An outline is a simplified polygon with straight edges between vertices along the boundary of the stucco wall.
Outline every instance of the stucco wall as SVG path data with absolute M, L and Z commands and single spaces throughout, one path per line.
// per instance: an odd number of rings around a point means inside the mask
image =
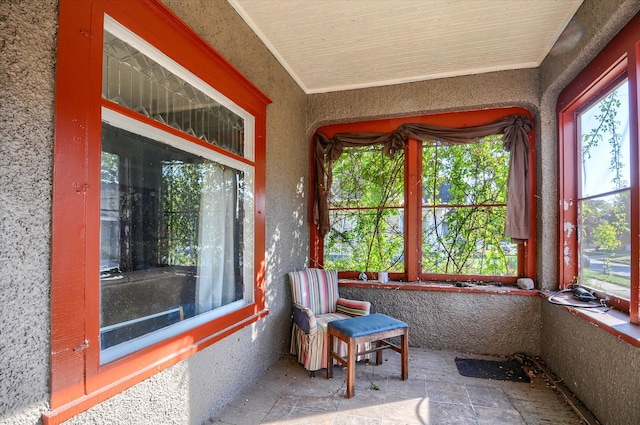
M 541 357 L 603 424 L 640 424 L 640 410 L 637 399 L 640 377 L 640 350 L 559 307 L 543 302 L 541 311 L 542 323 Z M 574 19 L 575 29 L 579 38 L 563 45 L 559 51 L 548 56 L 540 67 L 541 107 L 541 124 L 538 171 L 538 186 L 545 195 L 538 200 L 538 215 L 544 223 L 554 224 L 539 226 L 539 238 L 546 242 L 539 245 L 538 262 L 545 265 L 540 271 L 540 280 L 550 289 L 558 287 L 555 280 L 558 271 L 557 224 L 558 192 L 556 103 L 558 95 L 640 9 L 640 2 L 625 0 L 585 1 Z
M 587 0 L 577 12 L 573 20 L 552 51 L 545 59 L 539 68 L 540 88 L 540 114 L 537 181 L 539 193 L 545 193 L 537 201 L 538 231 L 538 249 L 537 256 L 538 264 L 545 266 L 538 269 L 538 278 L 544 289 L 557 289 L 558 257 L 559 251 L 556 247 L 558 243 L 557 208 L 558 210 L 557 129 L 556 103 L 559 94 L 617 33 L 640 9 L 640 3 L 636 0 L 623 0 L 591 1 Z
M 640 386 L 640 349 L 616 337 L 569 312 L 564 308 L 544 302 L 542 308 L 543 332 L 541 357 L 549 366 L 591 411 L 602 424 L 640 424 L 640 406 L 638 406 L 638 390 Z
M 49 283 L 51 200 L 55 56 L 57 13 L 55 2 L 0 1 L 0 423 L 36 423 L 48 403 L 49 345 Z
M 370 301 L 372 305 L 372 312 L 383 313 L 404 321 L 409 325 L 409 345 L 417 347 L 464 352 L 504 355 L 520 353 L 538 357 L 541 337 L 540 296 L 505 295 L 461 292 L 421 291 L 364 288 L 340 286 L 340 295 L 347 298 Z
M 490 73 L 371 88 L 309 95 L 308 129 L 312 132 L 319 126 L 339 122 L 354 122 L 368 119 L 416 115 L 452 111 L 459 111 L 510 106 L 519 106 L 529 109 L 532 113 L 537 114 L 538 96 L 538 83 L 537 70 L 533 69 L 518 70 Z
M 271 312 L 266 318 L 68 421 L 76 424 L 99 423 L 125 423 L 129 424 L 172 423 L 200 424 L 227 403 L 288 349 L 290 328 L 290 297 L 284 274 L 307 264 L 308 228 L 306 223 L 308 175 L 308 155 L 305 128 L 306 96 L 226 1 L 190 1 L 166 1 L 173 11 L 274 101 L 267 109 L 267 296 L 266 305 Z M 57 1 L 16 1 L 0 1 L 0 136 L 0 266 L 0 415 L 0 423 L 30 424 L 39 422 L 41 413 L 48 409 L 49 345 L 50 235 Z
M 556 287 L 556 148 L 555 103 L 558 93 L 640 7 L 638 0 L 586 1 L 578 13 L 585 35 L 575 48 L 547 59 L 539 69 L 518 70 L 335 93 L 306 96 L 229 5 L 223 0 L 164 0 L 169 7 L 274 101 L 267 109 L 267 305 L 271 315 L 68 421 L 75 424 L 98 423 L 181 423 L 198 424 L 222 407 L 287 349 L 290 326 L 290 297 L 284 274 L 308 264 L 308 143 L 312 132 L 319 125 L 365 119 L 517 105 L 527 108 L 536 116 L 538 136 L 538 212 L 538 281 L 546 288 Z M 48 407 L 49 345 L 50 233 L 57 1 L 2 0 L 0 8 L 0 230 L 0 424 L 35 424 Z M 604 423 L 640 423 L 640 418 L 629 413 L 640 374 L 640 351 L 536 297 L 496 296 L 481 294 L 395 292 L 341 288 L 342 295 L 373 301 L 375 310 L 392 314 L 410 323 L 412 344 L 426 347 L 500 354 L 519 352 L 538 354 L 574 389 Z

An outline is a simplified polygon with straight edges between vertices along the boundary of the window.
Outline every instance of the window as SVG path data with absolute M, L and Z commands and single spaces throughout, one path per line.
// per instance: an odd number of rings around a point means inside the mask
M 411 126 L 408 122 L 419 121 L 437 126 L 444 122 L 452 128 L 479 125 L 523 111 L 516 108 L 506 110 L 473 112 L 329 126 L 318 129 L 322 141 L 345 136 L 341 155 L 332 161 L 331 188 L 327 195 L 329 226 L 323 238 L 317 229 L 312 228 L 312 256 L 325 267 L 341 270 L 341 277 L 356 277 L 362 272 L 388 271 L 397 280 L 476 280 L 514 283 L 517 277 L 533 275 L 533 239 L 528 238 L 516 243 L 505 235 L 510 154 L 505 151 L 502 134 L 497 133 L 484 137 L 452 142 L 445 139 L 429 138 L 424 140 L 410 139 L 392 155 L 387 154 L 388 145 L 373 144 L 359 145 L 369 134 L 383 140 L 382 132 Z M 529 170 L 533 169 L 533 150 L 529 150 Z
M 638 38 L 630 23 L 613 40 L 560 95 L 558 102 L 560 139 L 559 147 L 560 167 L 560 203 L 562 207 L 559 211 L 561 260 L 559 267 L 561 288 L 567 288 L 579 283 L 591 290 L 613 307 L 629 312 L 631 322 L 638 323 L 638 267 L 639 235 L 638 221 L 639 177 L 640 169 L 638 161 L 636 49 Z
M 494 135 L 479 142 L 460 145 L 448 145 L 438 142 L 423 142 L 422 169 L 422 269 L 424 273 L 454 274 L 459 275 L 517 276 L 517 246 L 504 236 L 508 166 L 508 153 L 504 150 L 502 136 Z
M 578 123 L 579 163 L 580 167 L 577 203 L 578 216 L 579 264 L 578 282 L 585 286 L 626 300 L 630 299 L 630 166 L 628 99 L 628 85 L 625 81 L 606 93 L 594 104 L 579 112 L 577 117 Z
M 100 1 L 82 3 L 61 1 L 60 16 L 54 179 L 52 291 L 52 412 L 42 417 L 46 423 L 57 423 L 150 375 L 264 316 L 264 209 L 265 111 L 269 100 L 157 2 L 128 2 L 125 11 L 116 2 Z
M 403 225 L 404 221 L 404 156 L 402 152 L 391 158 L 384 155 L 379 147 L 371 147 L 357 148 L 353 147 L 346 150 L 339 160 L 334 164 L 332 189 L 330 201 L 330 215 L 331 229 L 326 236 L 324 249 L 325 255 L 324 264 L 327 268 L 343 270 L 384 270 L 401 273 L 404 269 Z

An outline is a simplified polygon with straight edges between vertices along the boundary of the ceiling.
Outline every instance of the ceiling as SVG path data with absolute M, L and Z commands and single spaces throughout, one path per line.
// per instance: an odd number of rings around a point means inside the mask
M 538 67 L 581 4 L 583 0 L 227 0 L 236 10 L 306 93 L 319 93 L 505 70 Z

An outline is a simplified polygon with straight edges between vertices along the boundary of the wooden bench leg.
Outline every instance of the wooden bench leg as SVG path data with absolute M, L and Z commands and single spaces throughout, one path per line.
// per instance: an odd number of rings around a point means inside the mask
M 347 364 L 347 387 L 346 398 L 352 398 L 354 394 L 355 378 L 355 372 L 356 366 L 355 362 L 356 356 L 356 344 L 354 338 L 349 338 L 348 341 Z
M 381 365 L 383 359 L 382 350 L 377 350 L 376 353 L 376 365 Z M 376 344 L 376 348 L 378 348 L 384 345 L 385 345 L 384 341 L 376 341 L 375 344 Z
M 401 379 L 404 380 L 408 379 L 408 328 L 405 328 L 404 334 L 401 337 Z

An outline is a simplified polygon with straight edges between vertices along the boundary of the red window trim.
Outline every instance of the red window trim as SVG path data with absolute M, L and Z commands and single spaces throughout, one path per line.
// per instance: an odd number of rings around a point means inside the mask
M 536 275 L 535 263 L 536 259 L 536 224 L 535 220 L 536 200 L 535 196 L 536 190 L 535 144 L 536 135 L 535 128 L 529 133 L 529 160 L 531 204 L 531 237 L 527 242 L 525 247 L 519 247 L 518 258 L 518 276 L 511 277 L 429 274 L 421 273 L 419 257 L 421 243 L 418 232 L 407 231 L 416 227 L 421 213 L 421 206 L 417 196 L 411 196 L 406 200 L 405 213 L 406 222 L 405 231 L 405 273 L 390 274 L 389 278 L 393 280 L 415 281 L 444 280 L 459 280 L 461 276 L 467 279 L 499 281 L 503 283 L 515 283 L 518 277 L 527 277 L 535 279 Z M 486 124 L 513 114 L 526 115 L 534 122 L 533 114 L 523 107 L 510 107 L 470 111 L 446 113 L 335 124 L 319 127 L 316 131 L 331 137 L 338 133 L 363 132 L 392 132 L 401 124 L 410 123 L 436 124 L 447 127 L 462 127 Z M 324 256 L 323 249 L 323 240 L 316 225 L 310 221 L 310 260 L 312 265 L 322 266 Z M 419 160 L 408 163 L 405 169 L 405 187 L 419 189 L 416 184 L 408 183 L 412 180 L 419 180 L 420 170 Z M 357 279 L 359 272 L 339 272 L 341 279 Z M 408 150 L 420 151 L 420 141 L 410 140 Z M 313 218 L 313 191 L 310 193 L 309 216 Z M 314 165 L 313 154 L 314 150 L 312 145 L 309 162 Z M 313 181 L 315 171 L 312 165 L 311 170 L 311 181 Z M 418 158 L 417 155 L 407 155 L 407 158 Z
M 57 61 L 51 280 L 51 411 L 43 415 L 43 424 L 57 424 L 197 352 L 230 334 L 264 317 L 268 312 L 265 308 L 265 216 L 266 106 L 272 101 L 157 0 L 134 0 L 123 3 L 101 0 L 83 2 L 60 0 Z M 254 302 L 237 311 L 106 365 L 100 366 L 98 336 L 99 286 L 98 282 L 99 258 L 99 227 L 98 223 L 99 195 L 93 188 L 100 188 L 99 173 L 91 173 L 100 162 L 101 105 L 115 109 L 111 103 L 101 99 L 103 18 L 106 13 L 179 63 L 255 117 L 255 146 L 253 163 L 255 172 L 255 229 Z
M 626 74 L 628 80 L 630 96 L 629 110 L 631 158 L 635 161 L 636 169 L 631 176 L 631 297 L 630 301 L 609 296 L 611 306 L 630 313 L 630 323 L 640 324 L 640 159 L 638 123 L 639 98 L 638 93 L 638 73 L 640 66 L 640 14 L 633 18 L 559 95 L 557 104 L 558 126 L 558 174 L 559 178 L 558 251 L 558 281 L 561 289 L 567 288 L 577 281 L 578 269 L 577 255 L 570 255 L 578 252 L 577 237 L 565 231 L 565 225 L 577 225 L 577 212 L 572 203 L 578 192 L 575 168 L 577 161 L 577 112 Z

